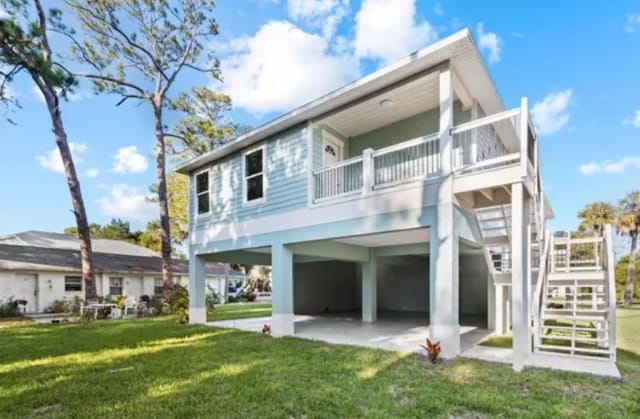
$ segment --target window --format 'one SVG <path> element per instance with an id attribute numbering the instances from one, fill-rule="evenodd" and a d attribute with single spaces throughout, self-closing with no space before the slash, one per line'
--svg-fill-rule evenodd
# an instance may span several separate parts
<path id="1" fill-rule="evenodd" d="M 109 280 L 109 295 L 114 296 L 121 296 L 123 290 L 122 286 L 123 282 L 123 278 L 121 277 L 111 277 Z"/>
<path id="2" fill-rule="evenodd" d="M 244 201 L 248 203 L 251 202 L 257 202 L 263 199 L 265 194 L 264 191 L 265 187 L 264 174 L 264 146 L 258 149 L 244 154 Z"/>
<path id="3" fill-rule="evenodd" d="M 196 194 L 197 214 L 204 214 L 210 212 L 210 199 L 209 176 L 209 171 L 207 170 L 196 175 Z"/>
<path id="4" fill-rule="evenodd" d="M 160 277 L 156 278 L 154 278 L 154 295 L 158 296 L 163 294 L 163 279 Z"/>
<path id="5" fill-rule="evenodd" d="M 82 290 L 82 278 L 78 276 L 66 276 L 65 279 L 65 292 L 81 292 Z"/>

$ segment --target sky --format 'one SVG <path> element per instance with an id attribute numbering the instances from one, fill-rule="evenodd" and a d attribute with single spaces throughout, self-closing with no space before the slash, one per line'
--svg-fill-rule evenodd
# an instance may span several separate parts
<path id="1" fill-rule="evenodd" d="M 221 35 L 209 45 L 221 60 L 222 84 L 185 72 L 176 88 L 185 89 L 195 85 L 208 85 L 229 94 L 235 105 L 230 117 L 243 124 L 256 126 L 468 26 L 472 31 L 508 109 L 518 106 L 522 96 L 528 97 L 540 140 L 541 162 L 546 189 L 556 216 L 550 223 L 551 229 L 569 229 L 577 227 L 577 212 L 586 204 L 597 200 L 616 202 L 632 189 L 640 189 L 640 1 L 520 1 L 507 8 L 504 2 L 381 0 L 218 0 L 216 15 Z M 105 223 L 115 216 L 131 222 L 133 228 L 141 228 L 158 213 L 156 207 L 145 200 L 155 176 L 153 154 L 153 121 L 149 106 L 129 104 L 116 107 L 117 97 L 95 96 L 89 83 L 83 82 L 63 108 L 63 116 L 75 158 L 90 222 Z M 10 115 L 16 126 L 0 119 L 0 234 L 33 229 L 59 231 L 74 224 L 68 190 L 51 131 L 45 105 L 27 78 L 17 78 L 9 87 L 22 106 Z"/>

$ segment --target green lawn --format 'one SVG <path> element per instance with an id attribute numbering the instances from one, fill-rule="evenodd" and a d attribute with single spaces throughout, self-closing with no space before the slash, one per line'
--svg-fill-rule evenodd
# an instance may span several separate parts
<path id="1" fill-rule="evenodd" d="M 86 324 L 32 325 L 0 329 L 0 416 L 4 418 L 39 417 L 216 417 L 304 418 L 351 417 L 460 417 L 511 416 L 548 417 L 569 416 L 592 417 L 640 417 L 640 355 L 620 351 L 619 363 L 624 379 L 619 381 L 585 375 L 533 369 L 517 374 L 507 365 L 462 359 L 435 365 L 427 364 L 421 356 L 321 343 L 293 338 L 266 338 L 253 333 L 199 326 L 180 326 L 173 318 L 109 321 Z"/>
<path id="2" fill-rule="evenodd" d="M 216 305 L 214 309 L 209 311 L 207 316 L 207 320 L 210 321 L 245 318 L 269 316 L 271 315 L 271 303 L 267 302 L 253 302 L 249 303 L 232 303 L 224 305 Z"/>

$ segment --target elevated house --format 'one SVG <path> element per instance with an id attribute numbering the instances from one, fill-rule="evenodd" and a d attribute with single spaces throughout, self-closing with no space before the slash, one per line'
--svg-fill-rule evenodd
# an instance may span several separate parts
<path id="1" fill-rule="evenodd" d="M 0 302 L 11 298 L 25 302 L 24 309 L 26 313 L 41 313 L 56 300 L 71 300 L 76 296 L 84 299 L 84 284 L 81 277 L 81 267 L 78 238 L 72 235 L 37 231 L 24 232 L 0 236 Z M 101 296 L 131 296 L 138 299 L 143 295 L 161 295 L 163 282 L 160 256 L 152 250 L 123 241 L 104 239 L 93 239 L 94 264 L 97 293 Z M 205 273 L 208 293 L 212 290 L 222 296 L 225 283 L 245 281 L 247 277 L 244 273 L 233 270 L 221 264 L 207 264 Z M 188 261 L 175 259 L 173 265 L 174 280 L 186 286 L 188 277 Z"/>
<path id="2" fill-rule="evenodd" d="M 190 177 L 190 318 L 193 323 L 205 323 L 204 292 L 205 264 L 212 261 L 273 265 L 273 335 L 303 335 L 313 328 L 313 318 L 341 316 L 362 325 L 373 334 L 369 342 L 386 340 L 392 334 L 387 330 L 376 335 L 375 325 L 386 319 L 425 326 L 430 338 L 441 341 L 445 357 L 472 352 L 479 337 L 513 331 L 513 349 L 506 358 L 517 371 L 530 364 L 615 375 L 615 314 L 611 238 L 553 239 L 545 224 L 554 215 L 544 192 L 537 134 L 531 121 L 526 97 L 515 108 L 506 108 L 469 30 L 462 30 L 401 60 L 289 112 L 223 146 L 178 166 L 178 171 Z M 334 324 L 333 333 L 339 335 L 342 322 Z"/>

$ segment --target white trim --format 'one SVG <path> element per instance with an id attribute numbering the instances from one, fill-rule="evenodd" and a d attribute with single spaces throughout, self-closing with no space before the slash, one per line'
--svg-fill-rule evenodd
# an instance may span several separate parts
<path id="1" fill-rule="evenodd" d="M 267 192 L 267 163 L 266 142 L 260 145 L 247 150 L 242 153 L 242 201 L 244 206 L 251 206 L 260 204 L 266 202 Z M 247 155 L 254 153 L 261 150 L 262 154 L 262 171 L 247 177 L 246 174 L 246 161 Z M 247 200 L 247 180 L 258 176 L 262 176 L 262 197 L 257 199 L 251 200 Z"/>
<path id="2" fill-rule="evenodd" d="M 307 195 L 308 207 L 313 206 L 313 201 L 315 194 L 315 185 L 313 171 L 314 173 L 314 157 L 313 136 L 313 132 L 316 126 L 309 120 L 306 127 L 307 132 L 306 133 L 307 137 L 306 141 L 307 145 Z"/>
<path id="3" fill-rule="evenodd" d="M 194 189 L 193 192 L 194 206 L 194 210 L 196 218 L 207 217 L 211 215 L 212 211 L 212 190 L 211 171 L 209 165 L 207 167 L 199 171 L 194 173 L 193 178 Z M 199 213 L 198 202 L 198 198 L 199 194 L 197 190 L 197 177 L 207 171 L 208 190 L 206 192 L 208 195 L 208 212 Z M 206 193 L 204 192 L 200 192 L 200 195 Z"/>
<path id="4" fill-rule="evenodd" d="M 505 111 L 487 116 L 458 125 L 451 128 L 451 134 L 457 134 L 463 132 L 486 125 L 501 121 L 519 115 L 521 111 L 520 108 L 515 108 L 510 110 Z"/>

